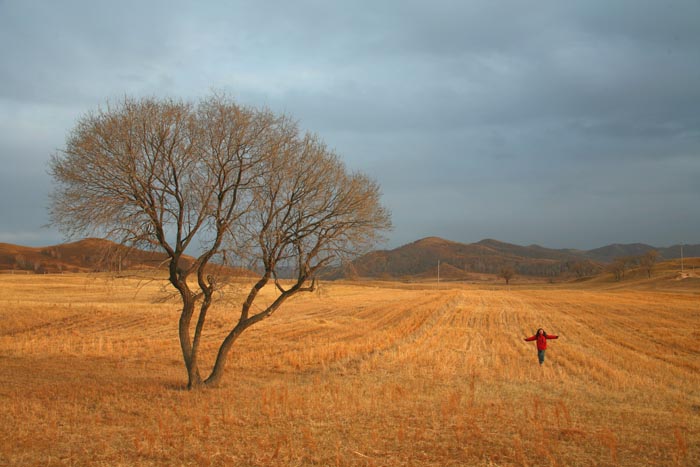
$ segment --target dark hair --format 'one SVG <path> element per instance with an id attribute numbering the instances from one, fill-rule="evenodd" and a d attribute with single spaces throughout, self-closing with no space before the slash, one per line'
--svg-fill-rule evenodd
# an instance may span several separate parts
<path id="1" fill-rule="evenodd" d="M 542 334 L 546 337 L 547 335 L 546 330 L 545 332 L 543 328 L 539 328 L 536 333 L 536 335 L 539 335 L 539 332 L 542 331 Z"/>

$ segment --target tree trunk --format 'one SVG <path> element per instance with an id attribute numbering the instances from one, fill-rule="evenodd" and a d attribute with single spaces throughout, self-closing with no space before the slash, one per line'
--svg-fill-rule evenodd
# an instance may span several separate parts
<path id="1" fill-rule="evenodd" d="M 202 385 L 202 381 L 198 366 L 198 361 L 196 353 L 193 348 L 190 333 L 190 325 L 192 316 L 194 309 L 194 302 L 188 297 L 183 297 L 183 308 L 179 322 L 179 337 L 183 358 L 188 376 L 188 389 L 192 389 Z"/>
<path id="2" fill-rule="evenodd" d="M 195 389 L 202 386 L 203 383 L 196 364 L 194 365 L 190 365 L 187 370 L 188 370 L 188 383 L 187 388 L 190 390 Z"/>
<path id="3" fill-rule="evenodd" d="M 247 326 L 243 325 L 239 323 L 226 337 L 220 346 L 214 366 L 210 375 L 204 382 L 205 385 L 209 387 L 217 387 L 220 383 L 223 376 L 228 355 L 234 343 Z"/>
<path id="4" fill-rule="evenodd" d="M 242 318 L 236 326 L 226 337 L 220 346 L 214 366 L 210 375 L 204 382 L 205 386 L 214 387 L 219 385 L 223 376 L 228 355 L 234 343 L 241 334 L 249 327 L 265 319 L 273 314 L 282 304 L 285 301 L 300 290 L 301 281 L 289 290 L 283 293 L 264 311 L 257 314 L 249 318 Z M 247 316 L 247 311 L 259 289 L 253 291 L 247 302 L 243 305 L 243 316 Z"/>

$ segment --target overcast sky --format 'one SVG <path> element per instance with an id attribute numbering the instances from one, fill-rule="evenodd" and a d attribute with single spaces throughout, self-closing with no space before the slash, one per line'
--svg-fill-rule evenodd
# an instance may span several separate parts
<path id="1" fill-rule="evenodd" d="M 368 173 L 380 183 L 395 226 L 384 247 L 394 247 L 431 235 L 467 243 L 490 237 L 515 244 L 588 249 L 612 243 L 644 242 L 657 246 L 700 242 L 700 3 L 696 1 L 506 1 L 225 1 L 217 2 L 0 0 L 0 241 L 41 247 L 63 241 L 61 234 L 45 226 L 51 180 L 46 171 L 50 155 L 64 146 L 66 136 L 81 114 L 125 95 L 199 98 L 214 90 L 225 91 L 242 103 L 268 107 L 295 117 L 303 128 L 316 133 L 353 168 Z"/>

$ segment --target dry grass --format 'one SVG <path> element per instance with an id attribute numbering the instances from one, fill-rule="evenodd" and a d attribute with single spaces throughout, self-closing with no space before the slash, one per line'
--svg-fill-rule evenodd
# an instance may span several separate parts
<path id="1" fill-rule="evenodd" d="M 484 288 L 444 285 L 442 289 L 368 284 L 327 284 L 317 293 L 295 298 L 276 315 L 248 331 L 236 344 L 223 388 L 193 393 L 182 390 L 185 376 L 177 339 L 178 302 L 162 302 L 162 283 L 81 275 L 46 276 L 0 276 L 0 369 L 4 378 L 0 390 L 0 466 L 128 466 L 408 465 L 549 466 L 700 466 L 700 296 L 692 291 L 573 289 L 558 287 Z M 545 367 L 539 368 L 533 343 L 521 340 L 540 326 L 561 336 L 549 346 Z M 222 306 L 212 314 L 208 342 L 218 339 L 236 315 Z M 226 300 L 238 297 L 234 287 Z M 212 345 L 205 362 L 212 361 Z"/>

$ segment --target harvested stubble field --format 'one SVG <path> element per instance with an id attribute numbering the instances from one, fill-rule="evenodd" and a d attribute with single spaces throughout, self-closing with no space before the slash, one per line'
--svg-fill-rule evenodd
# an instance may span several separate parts
<path id="1" fill-rule="evenodd" d="M 0 465 L 23 466 L 272 466 L 276 465 L 553 466 L 700 466 L 700 295 L 686 291 L 670 292 L 547 287 L 419 286 L 326 283 L 319 292 L 294 298 L 273 317 L 248 331 L 236 344 L 222 388 L 195 392 L 182 390 L 186 377 L 177 340 L 178 301 L 163 300 L 163 282 L 87 275 L 27 276 L 2 275 L 0 305 L 0 408 L 1 426 Z M 216 343 L 236 315 L 229 306 L 241 295 L 234 286 L 210 317 L 207 360 L 210 365 Z M 550 342 L 545 366 L 539 368 L 534 343 L 522 341 L 540 326 L 561 338 Z"/>

